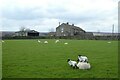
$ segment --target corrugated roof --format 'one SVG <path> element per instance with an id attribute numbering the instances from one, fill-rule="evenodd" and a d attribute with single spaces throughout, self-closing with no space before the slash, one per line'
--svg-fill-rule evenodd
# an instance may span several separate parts
<path id="1" fill-rule="evenodd" d="M 25 32 L 37 33 L 40 33 L 34 30 L 30 30 L 28 31 L 24 31 Z M 17 31 L 17 32 L 14 33 L 24 32 L 22 31 Z"/>

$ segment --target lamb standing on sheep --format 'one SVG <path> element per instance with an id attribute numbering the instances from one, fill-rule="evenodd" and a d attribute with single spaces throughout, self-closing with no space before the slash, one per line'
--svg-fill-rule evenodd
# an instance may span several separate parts
<path id="1" fill-rule="evenodd" d="M 72 59 L 68 59 L 67 61 L 70 66 L 74 68 L 77 68 L 77 62 L 75 61 L 70 60 Z"/>
<path id="2" fill-rule="evenodd" d="M 78 55 L 78 62 L 88 62 L 88 58 L 86 56 Z"/>

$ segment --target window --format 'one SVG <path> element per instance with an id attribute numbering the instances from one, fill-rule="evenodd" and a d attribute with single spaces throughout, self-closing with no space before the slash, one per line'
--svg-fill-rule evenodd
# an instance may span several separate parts
<path id="1" fill-rule="evenodd" d="M 64 28 L 61 28 L 61 32 L 63 33 L 64 32 Z"/>

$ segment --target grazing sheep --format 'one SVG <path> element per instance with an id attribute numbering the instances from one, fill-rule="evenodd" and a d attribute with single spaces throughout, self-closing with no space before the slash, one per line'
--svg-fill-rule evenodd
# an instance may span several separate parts
<path id="1" fill-rule="evenodd" d="M 112 42 L 107 42 L 110 43 Z"/>
<path id="2" fill-rule="evenodd" d="M 88 62 L 88 58 L 86 56 L 78 55 L 78 61 L 81 62 Z"/>
<path id="3" fill-rule="evenodd" d="M 3 39 L 2 42 L 4 42 Z"/>
<path id="4" fill-rule="evenodd" d="M 69 43 L 65 43 L 63 44 L 67 44 Z"/>
<path id="5" fill-rule="evenodd" d="M 78 62 L 77 67 L 80 69 L 90 69 L 91 68 L 90 63 L 84 62 Z"/>
<path id="6" fill-rule="evenodd" d="M 38 40 L 39 43 L 42 43 L 40 42 L 42 41 Z"/>
<path id="7" fill-rule="evenodd" d="M 49 43 L 47 42 L 49 41 L 44 41 L 45 44 Z"/>
<path id="8" fill-rule="evenodd" d="M 57 40 L 54 42 L 57 43 L 61 41 Z"/>
<path id="9" fill-rule="evenodd" d="M 67 61 L 70 66 L 74 68 L 77 68 L 77 62 L 75 61 L 70 60 L 72 59 L 68 59 Z"/>

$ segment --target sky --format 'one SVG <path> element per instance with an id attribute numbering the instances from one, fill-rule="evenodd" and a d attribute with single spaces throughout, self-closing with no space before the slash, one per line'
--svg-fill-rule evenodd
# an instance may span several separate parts
<path id="1" fill-rule="evenodd" d="M 118 1 L 120 0 L 0 0 L 0 31 L 19 31 L 21 27 L 25 27 L 31 29 L 41 32 L 49 32 L 49 31 L 54 29 L 54 32 L 57 26 L 58 28 L 59 23 L 65 23 L 69 22 L 69 24 L 73 24 L 83 29 L 88 32 L 112 32 L 113 25 L 114 23 L 114 32 L 118 32 Z"/>

